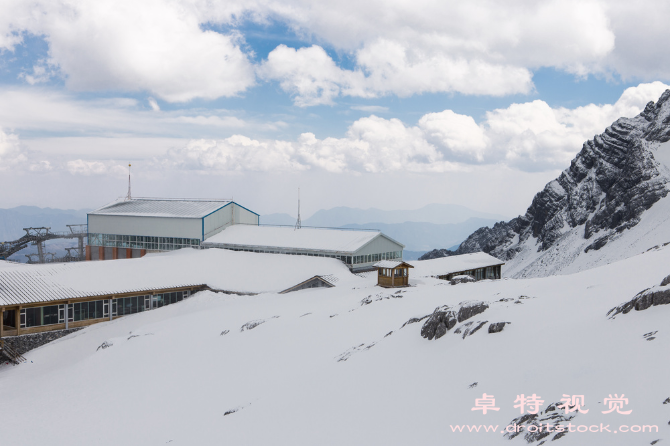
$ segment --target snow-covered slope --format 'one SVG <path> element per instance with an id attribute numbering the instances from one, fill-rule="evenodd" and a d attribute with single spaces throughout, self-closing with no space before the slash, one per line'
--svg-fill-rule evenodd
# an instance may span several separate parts
<path id="1" fill-rule="evenodd" d="M 507 262 L 507 273 L 516 277 L 537 277 L 569 273 L 628 257 L 661 243 L 670 242 L 668 193 L 670 181 L 670 89 L 660 97 L 657 103 L 650 102 L 641 114 L 633 118 L 621 118 L 592 140 L 587 141 L 568 169 L 536 195 L 526 214 L 510 221 L 479 229 L 461 244 L 456 253 L 460 254 L 482 250 Z M 434 257 L 451 253 L 434 251 L 427 256 Z"/>
<path id="2" fill-rule="evenodd" d="M 644 445 L 661 438 L 661 445 L 670 441 L 670 388 L 668 381 L 670 341 L 670 305 L 660 305 L 607 318 L 608 310 L 630 300 L 643 289 L 658 285 L 670 272 L 670 250 L 670 245 L 578 274 L 531 279 L 511 279 L 454 285 L 431 278 L 411 278 L 412 288 L 389 290 L 377 288 L 373 276 L 354 286 L 308 290 L 282 295 L 235 296 L 202 292 L 181 303 L 91 326 L 26 354 L 27 364 L 0 367 L 0 411 L 2 444 L 15 445 L 319 445 L 400 445 L 453 444 L 458 445 L 527 444 L 523 433 L 509 442 L 501 431 L 521 414 L 514 406 L 517 395 L 538 395 L 543 410 L 566 395 L 584 395 L 587 413 L 570 413 L 573 426 L 608 426 L 609 433 L 572 432 L 550 443 L 560 445 Z M 421 336 L 423 317 L 448 304 L 458 313 L 463 301 L 484 301 L 488 308 L 451 328 L 443 337 L 429 341 Z M 631 414 L 608 413 L 607 397 L 624 394 L 629 403 L 621 410 L 632 410 Z M 494 396 L 498 411 L 483 414 L 472 409 L 484 393 Z M 453 432 L 454 425 L 498 425 L 494 432 Z M 622 425 L 656 425 L 659 432 L 620 433 Z M 487 326 L 508 321 L 501 333 L 489 333 Z M 485 320 L 484 328 L 472 333 Z"/>

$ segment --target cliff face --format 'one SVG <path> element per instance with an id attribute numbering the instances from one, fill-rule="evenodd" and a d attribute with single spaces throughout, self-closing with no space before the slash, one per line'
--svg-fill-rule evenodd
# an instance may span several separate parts
<path id="1" fill-rule="evenodd" d="M 548 257 L 543 254 L 563 244 L 572 260 L 581 253 L 586 254 L 598 251 L 638 224 L 644 213 L 667 195 L 670 178 L 668 166 L 662 161 L 670 149 L 663 144 L 670 140 L 670 90 L 667 90 L 656 103 L 650 102 L 642 113 L 633 118 L 620 118 L 601 134 L 586 142 L 569 167 L 535 196 L 525 215 L 489 227 L 480 228 L 468 237 L 455 252 L 435 251 L 426 254 L 426 258 L 483 251 L 507 262 L 512 274 L 518 277 L 547 275 L 559 272 L 567 262 L 566 256 L 555 253 Z M 543 264 L 540 269 L 534 263 L 541 260 Z"/>

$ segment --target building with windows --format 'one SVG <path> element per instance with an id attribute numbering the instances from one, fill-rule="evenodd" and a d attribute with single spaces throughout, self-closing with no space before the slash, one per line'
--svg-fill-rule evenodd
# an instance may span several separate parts
<path id="1" fill-rule="evenodd" d="M 230 200 L 161 199 L 147 198 L 135 198 L 116 201 L 88 214 L 88 244 L 86 251 L 86 260 L 103 260 L 140 257 L 149 252 L 169 251 L 186 247 L 198 246 L 206 239 L 218 233 L 228 226 L 237 224 L 258 225 L 259 215 Z"/>
<path id="2" fill-rule="evenodd" d="M 458 255 L 428 260 L 417 261 L 413 263 L 419 276 L 424 277 L 433 277 L 445 280 L 450 280 L 454 277 L 461 275 L 472 276 L 475 280 L 494 279 L 501 279 L 503 262 L 496 258 L 483 252 L 477 252 L 468 254 Z"/>
<path id="3" fill-rule="evenodd" d="M 202 244 L 202 248 L 218 248 L 236 251 L 337 258 L 342 261 L 353 271 L 371 270 L 376 262 L 383 260 L 394 260 L 401 259 L 404 245 L 394 240 L 377 230 L 361 230 L 305 227 L 297 229 L 292 227 L 268 226 L 234 225 L 206 239 Z"/>
<path id="4" fill-rule="evenodd" d="M 227 294 L 250 295 L 260 293 L 340 286 L 355 287 L 365 283 L 366 279 L 352 273 L 343 263 L 335 259 L 299 256 L 282 256 L 217 249 L 184 249 L 132 259 L 125 259 L 112 262 L 82 262 L 27 265 L 0 261 L 0 338 L 47 331 L 81 327 L 136 313 L 150 311 L 188 299 L 193 293 L 205 289 Z M 319 277 L 319 285 L 305 279 Z"/>

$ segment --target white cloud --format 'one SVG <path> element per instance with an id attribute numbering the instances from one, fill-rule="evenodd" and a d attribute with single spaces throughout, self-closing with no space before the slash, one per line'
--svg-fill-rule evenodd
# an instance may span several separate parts
<path id="1" fill-rule="evenodd" d="M 470 116 L 458 114 L 450 110 L 423 115 L 414 126 L 393 118 L 387 119 L 373 115 L 355 120 L 342 137 L 317 138 L 313 133 L 304 132 L 293 140 L 260 139 L 238 134 L 227 138 L 182 140 L 129 138 L 82 138 L 84 142 L 75 142 L 70 138 L 60 143 L 52 138 L 48 144 L 36 144 L 43 152 L 41 157 L 24 149 L 15 135 L 0 132 L 0 161 L 3 167 L 36 171 L 66 171 L 73 175 L 126 175 L 125 167 L 115 160 L 126 158 L 144 163 L 143 172 L 179 171 L 186 170 L 217 174 L 232 172 L 302 172 L 310 170 L 335 174 L 392 173 L 397 172 L 436 173 L 469 171 L 476 165 L 496 165 L 528 172 L 546 172 L 566 168 L 585 142 L 621 116 L 633 117 L 641 111 L 649 100 L 656 100 L 668 86 L 657 82 L 627 89 L 615 104 L 589 105 L 572 109 L 550 107 L 546 102 L 538 100 L 489 111 L 480 124 Z M 171 116 L 163 121 L 177 122 L 179 117 Z M 96 151 L 86 149 L 89 145 L 96 147 Z M 153 116 L 156 112 L 144 111 Z M 113 103 L 125 104 L 122 100 Z"/>
<path id="2" fill-rule="evenodd" d="M 364 82 L 364 75 L 360 72 L 354 72 L 340 69 L 325 51 L 319 46 L 313 46 L 296 50 L 280 44 L 268 55 L 268 59 L 259 67 L 258 72 L 262 78 L 279 81 L 283 90 L 294 96 L 296 105 L 303 107 L 324 104 L 329 105 L 333 104 L 333 99 L 340 95 L 341 90 L 347 92 L 355 90 L 363 94 L 363 90 L 355 87 Z"/>
<path id="3" fill-rule="evenodd" d="M 110 98 L 89 100 L 81 99 L 49 89 L 40 88 L 0 89 L 0 123 L 9 128 L 81 135 L 101 134 L 105 136 L 122 134 L 196 137 L 218 132 L 222 129 L 236 128 L 255 129 L 278 128 L 285 124 L 279 122 L 263 122 L 247 121 L 236 116 L 229 110 L 178 109 L 169 111 L 150 110 L 143 104 L 134 99 L 124 98 Z"/>
<path id="4" fill-rule="evenodd" d="M 282 44 L 271 52 L 258 71 L 262 79 L 279 81 L 281 88 L 293 96 L 295 105 L 302 107 L 318 105 L 332 105 L 338 96 L 347 96 L 371 98 L 392 94 L 403 96 L 431 92 L 458 92 L 466 94 L 499 96 L 518 93 L 529 93 L 533 88 L 529 69 L 518 67 L 438 54 L 428 57 L 424 55 L 419 56 L 399 43 L 385 40 L 378 40 L 357 52 L 357 60 L 361 69 L 347 70 L 339 68 L 322 47 L 316 45 L 296 50 Z"/>
<path id="5" fill-rule="evenodd" d="M 98 175 L 104 175 L 109 174 L 118 176 L 127 174 L 127 167 L 118 164 L 112 161 L 89 161 L 81 159 L 77 159 L 66 162 L 66 168 L 69 173 L 73 175 L 81 175 L 85 176 Z"/>
<path id="6" fill-rule="evenodd" d="M 140 2 L 129 0 L 103 0 L 92 2 L 77 0 L 62 2 L 42 0 L 34 2 L 13 2 L 2 7 L 0 23 L 0 45 L 10 51 L 21 41 L 23 32 L 44 35 L 49 45 L 49 64 L 58 67 L 69 89 L 83 91 L 112 90 L 147 91 L 167 101 L 182 102 L 197 98 L 211 99 L 240 94 L 255 83 L 253 65 L 239 47 L 239 34 L 226 35 L 202 29 L 196 13 L 188 2 L 175 2 L 163 0 L 151 0 Z M 34 73 L 28 80 L 38 80 Z M 13 15 L 6 17 L 8 10 Z"/>
<path id="7" fill-rule="evenodd" d="M 423 139 L 418 128 L 405 126 L 399 119 L 385 119 L 372 116 L 355 121 L 344 138 L 333 138 L 317 139 L 313 133 L 304 133 L 295 141 L 261 141 L 238 135 L 222 140 L 193 140 L 184 148 L 169 151 L 166 157 L 159 161 L 165 166 L 181 169 L 192 169 L 223 173 L 233 171 L 299 171 L 315 168 L 334 173 L 345 173 L 368 172 L 372 173 L 405 171 L 428 172 L 442 172 L 466 169 L 447 160 L 433 146 Z"/>
<path id="8" fill-rule="evenodd" d="M 222 173 L 233 171 L 270 171 L 303 170 L 308 167 L 301 164 L 295 159 L 295 148 L 290 142 L 276 141 L 263 142 L 239 135 L 235 135 L 229 138 L 221 140 L 206 140 L 202 139 L 190 141 L 185 147 L 168 151 L 167 156 L 156 162 L 168 167 L 180 169 L 213 171 Z"/>
<path id="9" fill-rule="evenodd" d="M 467 161 L 484 161 L 484 152 L 491 143 L 482 128 L 478 126 L 473 118 L 469 116 L 457 114 L 449 109 L 439 113 L 430 113 L 423 116 L 419 121 L 418 125 L 422 129 L 424 137 L 433 144 L 446 150 L 454 158 L 459 159 L 463 158 Z"/>
<path id="10" fill-rule="evenodd" d="M 155 99 L 150 97 L 147 100 L 149 104 L 149 105 L 153 111 L 160 111 L 160 107 Z"/>
<path id="11" fill-rule="evenodd" d="M 304 133 L 295 141 L 262 141 L 239 136 L 217 141 L 193 141 L 185 148 L 171 151 L 165 161 L 169 166 L 212 171 L 278 171 L 318 169 L 333 173 L 450 172 L 468 170 L 470 164 L 498 164 L 529 172 L 554 170 L 566 168 L 587 139 L 604 131 L 607 126 L 620 117 L 633 117 L 642 111 L 649 100 L 656 100 L 668 86 L 658 82 L 627 89 L 615 104 L 589 105 L 572 109 L 550 107 L 546 102 L 537 100 L 487 112 L 485 120 L 478 125 L 472 117 L 448 111 L 423 115 L 416 126 L 408 126 L 397 119 L 385 119 L 373 115 L 354 121 L 344 137 L 319 139 L 312 133 Z"/>
<path id="12" fill-rule="evenodd" d="M 566 167 L 582 146 L 583 142 L 598 134 L 620 117 L 632 117 L 640 113 L 649 101 L 655 101 L 669 86 L 659 82 L 627 88 L 616 103 L 600 105 L 591 104 L 573 109 L 551 107 L 543 101 L 538 100 L 521 104 L 513 104 L 507 108 L 487 112 L 482 128 L 491 142 L 487 150 L 487 157 L 490 162 L 500 161 L 525 170 L 542 170 L 560 167 Z"/>
<path id="13" fill-rule="evenodd" d="M 23 76 L 28 82 L 38 83 L 59 72 L 71 90 L 122 90 L 145 91 L 170 103 L 238 95 L 255 84 L 254 67 L 244 50 L 244 25 L 249 21 L 262 24 L 280 21 L 305 41 L 319 44 L 296 50 L 280 44 L 257 70 L 263 79 L 276 79 L 300 106 L 330 104 L 340 96 L 371 97 L 441 92 L 499 96 L 533 91 L 532 71 L 541 67 L 551 67 L 581 76 L 596 75 L 646 79 L 670 79 L 670 61 L 659 53 L 658 42 L 668 41 L 670 30 L 662 18 L 670 14 L 670 4 L 649 0 L 638 1 L 559 0 L 491 2 L 487 0 L 455 1 L 421 0 L 417 1 L 347 0 L 315 4 L 304 0 L 232 0 L 220 3 L 203 0 L 99 0 L 35 1 L 5 0 L 0 7 L 0 50 L 13 51 L 27 33 L 44 37 L 49 46 L 48 58 Z M 353 59 L 354 69 L 343 69 L 322 48 L 332 49 Z M 240 31 L 233 30 L 225 34 L 208 30 L 209 25 L 239 26 Z"/>
<path id="14" fill-rule="evenodd" d="M 357 66 L 352 70 L 340 69 L 322 49 L 319 56 L 306 64 L 305 59 L 281 46 L 270 54 L 267 67 L 273 67 L 275 59 L 282 59 L 281 69 L 266 70 L 265 77 L 278 80 L 282 88 L 293 95 L 297 105 L 329 104 L 339 95 L 374 97 L 391 94 L 405 96 L 424 93 L 455 92 L 466 94 L 499 96 L 533 91 L 532 70 L 541 67 L 553 67 L 579 75 L 604 72 L 604 61 L 615 49 L 615 33 L 612 28 L 607 5 L 599 1 L 566 1 L 550 0 L 538 2 L 516 1 L 498 3 L 480 0 L 466 2 L 450 1 L 388 2 L 373 0 L 362 5 L 359 1 L 347 0 L 320 4 L 318 8 L 309 7 L 305 1 L 296 0 L 292 2 L 262 2 L 257 11 L 288 21 L 300 32 L 313 36 L 326 45 L 353 56 Z M 309 50 L 316 54 L 318 46 Z"/>
<path id="15" fill-rule="evenodd" d="M 28 161 L 25 151 L 22 147 L 17 136 L 13 134 L 6 134 L 0 127 L 0 171 L 3 171 L 11 169 L 21 165 Z"/>

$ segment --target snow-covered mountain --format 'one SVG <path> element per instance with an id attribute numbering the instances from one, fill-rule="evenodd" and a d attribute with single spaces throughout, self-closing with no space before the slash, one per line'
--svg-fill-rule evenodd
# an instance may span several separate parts
<path id="1" fill-rule="evenodd" d="M 569 167 L 535 196 L 525 215 L 477 230 L 462 243 L 456 253 L 484 251 L 506 261 L 506 275 L 516 277 L 537 277 L 575 272 L 632 256 L 659 244 L 670 242 L 670 137 L 670 89 L 666 91 L 656 103 L 649 102 L 644 111 L 634 118 L 620 118 L 601 134 L 586 142 Z M 426 258 L 452 254 L 442 250 L 428 253 Z"/>

